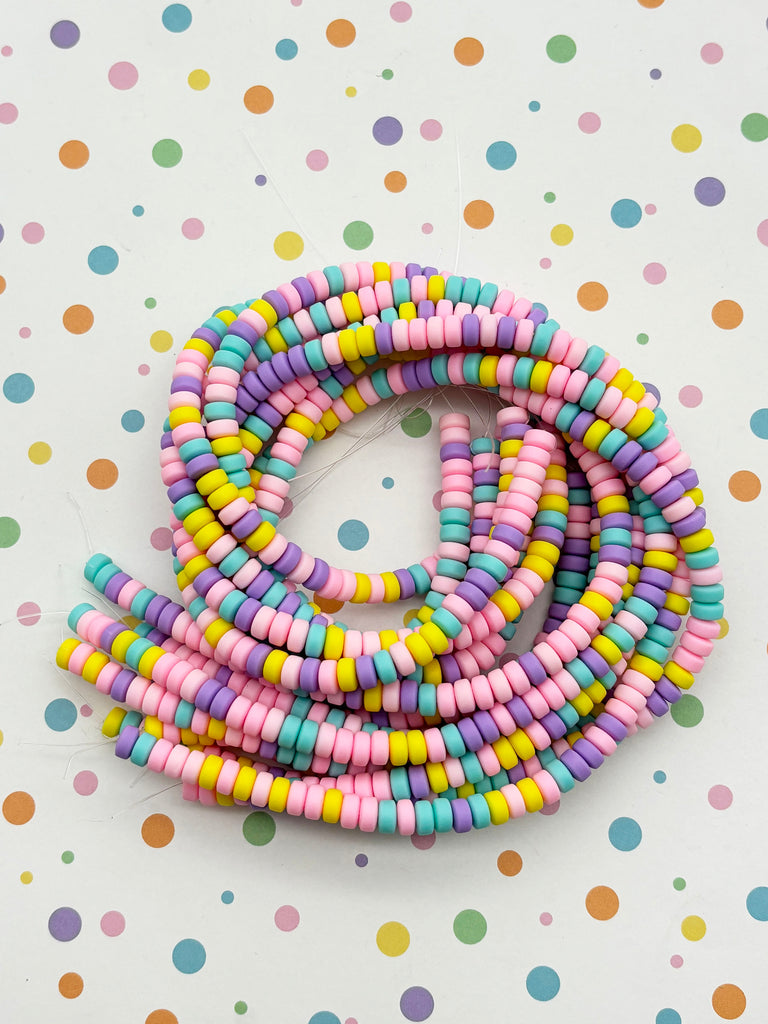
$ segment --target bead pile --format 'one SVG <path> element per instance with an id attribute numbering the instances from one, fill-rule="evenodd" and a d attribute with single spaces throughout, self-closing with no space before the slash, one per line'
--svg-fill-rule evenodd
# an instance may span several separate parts
<path id="1" fill-rule="evenodd" d="M 132 627 L 84 603 L 67 620 L 77 636 L 62 643 L 56 661 L 119 702 L 103 723 L 119 757 L 182 781 L 184 797 L 208 804 L 241 804 L 383 833 L 464 832 L 538 811 L 590 776 L 626 737 L 665 713 L 691 684 L 713 646 L 723 612 L 721 575 L 695 472 L 651 393 L 603 349 L 571 336 L 540 307 L 497 287 L 413 264 L 350 263 L 301 276 L 254 301 L 217 311 L 187 342 L 177 358 L 161 448 L 161 473 L 172 507 L 174 567 L 183 604 L 156 594 L 100 554 L 88 560 L 85 576 L 101 594 L 139 621 Z M 454 412 L 440 418 L 441 497 L 437 551 L 417 564 L 375 574 L 343 571 L 302 550 L 276 528 L 303 453 L 362 410 L 399 394 L 450 387 L 486 389 L 500 398 L 494 438 L 471 439 L 469 418 Z M 322 612 L 317 599 L 357 603 L 393 602 L 421 595 L 422 606 L 406 628 L 358 631 Z M 551 579 L 555 586 L 545 622 L 530 651 L 510 658 L 507 646 L 518 621 Z"/>

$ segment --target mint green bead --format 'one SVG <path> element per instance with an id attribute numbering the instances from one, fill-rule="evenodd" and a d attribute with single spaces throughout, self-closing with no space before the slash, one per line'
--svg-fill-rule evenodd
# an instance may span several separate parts
<path id="1" fill-rule="evenodd" d="M 554 332 L 559 328 L 559 324 L 555 320 L 548 319 L 536 326 L 533 337 L 530 350 L 532 356 L 546 356 L 549 349 Z"/>
<path id="2" fill-rule="evenodd" d="M 238 352 L 230 351 L 222 347 L 215 352 L 211 362 L 211 366 L 222 367 L 233 370 L 240 375 L 243 373 L 245 360 Z"/>
<path id="3" fill-rule="evenodd" d="M 690 569 L 698 569 L 711 567 L 719 563 L 719 554 L 716 548 L 711 546 L 700 551 L 687 553 L 685 556 L 686 563 Z"/>
<path id="4" fill-rule="evenodd" d="M 383 834 L 395 834 L 397 822 L 396 806 L 395 801 L 390 799 L 379 801 L 378 810 L 378 831 Z"/>
<path id="5" fill-rule="evenodd" d="M 451 386 L 451 381 L 448 372 L 448 355 L 441 353 L 432 358 L 431 367 L 431 373 L 437 384 L 443 386 Z"/>
<path id="6" fill-rule="evenodd" d="M 559 709 L 554 711 L 563 722 L 568 731 L 572 730 L 576 725 L 579 718 L 578 714 L 571 704 L 567 702 Z"/>
<path id="7" fill-rule="evenodd" d="M 371 373 L 371 382 L 377 394 L 383 399 L 394 397 L 394 393 L 389 385 L 385 368 L 379 368 Z"/>
<path id="8" fill-rule="evenodd" d="M 237 472 L 246 469 L 246 462 L 244 456 L 239 452 L 219 457 L 219 467 L 229 474 Z"/>
<path id="9" fill-rule="evenodd" d="M 631 595 L 625 604 L 626 610 L 640 619 L 645 623 L 649 625 L 654 622 L 658 614 L 657 610 L 651 603 Z"/>
<path id="10" fill-rule="evenodd" d="M 293 759 L 291 763 L 294 770 L 300 772 L 306 772 L 311 766 L 313 755 L 309 753 L 294 751 Z"/>
<path id="11" fill-rule="evenodd" d="M 563 513 L 552 510 L 542 510 L 535 515 L 534 522 L 534 526 L 545 526 L 556 529 L 564 534 L 567 527 L 567 516 Z"/>
<path id="12" fill-rule="evenodd" d="M 466 383 L 473 385 L 480 386 L 479 371 L 484 355 L 479 352 L 472 352 L 464 356 L 463 365 L 463 373 Z"/>
<path id="13" fill-rule="evenodd" d="M 140 767 L 146 766 L 152 749 L 156 742 L 156 738 L 151 734 L 146 732 L 142 732 L 136 741 L 130 753 L 130 761 L 134 764 Z"/>
<path id="14" fill-rule="evenodd" d="M 556 428 L 566 434 L 576 418 L 582 410 L 578 404 L 567 402 L 560 411 L 556 417 L 555 424 Z"/>
<path id="15" fill-rule="evenodd" d="M 212 449 L 209 441 L 204 438 L 196 438 L 181 445 L 178 450 L 179 455 L 186 464 L 199 455 L 211 453 Z"/>
<path id="16" fill-rule="evenodd" d="M 373 660 L 377 677 L 384 685 L 394 682 L 397 677 L 397 672 L 392 658 L 388 651 L 381 650 L 374 653 Z"/>
<path id="17" fill-rule="evenodd" d="M 145 638 L 140 638 L 131 643 L 126 652 L 124 660 L 127 665 L 135 671 L 138 671 L 138 665 L 141 658 L 146 652 L 155 646 L 151 641 Z"/>
<path id="18" fill-rule="evenodd" d="M 129 613 L 138 619 L 143 619 L 146 610 L 150 603 L 157 595 L 155 591 L 145 588 L 132 600 Z"/>
<path id="19" fill-rule="evenodd" d="M 213 420 L 235 419 L 236 413 L 236 408 L 234 403 L 222 402 L 208 402 L 203 407 L 203 413 L 205 417 L 209 422 Z"/>
<path id="20" fill-rule="evenodd" d="M 650 639 L 647 636 L 637 643 L 636 649 L 638 653 L 660 664 L 665 661 L 668 653 L 668 648 Z"/>
<path id="21" fill-rule="evenodd" d="M 451 807 L 450 800 L 441 795 L 433 800 L 431 804 L 432 813 L 434 818 L 436 832 L 441 833 L 451 832 L 453 825 L 453 817 Z"/>
<path id="22" fill-rule="evenodd" d="M 288 588 L 281 582 L 276 580 L 268 589 L 261 599 L 262 604 L 276 609 L 280 603 L 284 600 L 288 593 Z"/>
<path id="23" fill-rule="evenodd" d="M 657 623 L 653 623 L 648 629 L 646 636 L 648 639 L 661 645 L 668 649 L 672 646 L 675 641 L 676 635 L 673 631 L 661 626 Z"/>
<path id="24" fill-rule="evenodd" d="M 722 603 L 704 603 L 693 601 L 690 606 L 690 613 L 695 617 L 707 621 L 716 621 L 723 617 L 724 613 L 724 607 Z"/>
<path id="25" fill-rule="evenodd" d="M 399 319 L 398 311 L 393 307 L 388 307 L 385 309 L 380 311 L 379 316 L 381 322 L 392 324 Z"/>
<path id="26" fill-rule="evenodd" d="M 515 621 L 507 623 L 499 632 L 499 634 L 504 640 L 509 641 L 513 638 L 516 632 L 516 622 L 520 619 L 519 615 Z"/>
<path id="27" fill-rule="evenodd" d="M 708 604 L 716 603 L 721 601 L 725 593 L 723 585 L 719 583 L 704 585 L 691 585 L 690 592 L 692 601 Z"/>
<path id="28" fill-rule="evenodd" d="M 269 362 L 273 354 L 272 350 L 269 345 L 263 337 L 261 337 L 253 344 L 253 352 L 259 363 Z"/>
<path id="29" fill-rule="evenodd" d="M 591 685 L 596 680 L 588 666 L 577 657 L 570 662 L 566 664 L 565 668 L 575 679 L 582 689 Z"/>
<path id="30" fill-rule="evenodd" d="M 148 637 L 148 635 L 153 629 L 152 625 L 146 622 L 140 622 L 134 627 L 134 630 L 140 637 L 144 638 Z"/>
<path id="31" fill-rule="evenodd" d="M 403 304 L 411 301 L 411 292 L 410 283 L 407 278 L 399 278 L 392 281 L 393 306 L 397 309 Z"/>
<path id="32" fill-rule="evenodd" d="M 433 613 L 431 621 L 441 629 L 449 639 L 455 639 L 461 631 L 462 625 L 458 618 L 444 608 L 439 606 Z"/>
<path id="33" fill-rule="evenodd" d="M 464 283 L 461 277 L 454 275 L 450 275 L 446 282 L 445 289 L 445 298 L 455 305 L 461 301 Z"/>
<path id="34" fill-rule="evenodd" d="M 492 777 L 491 782 L 493 790 L 500 790 L 509 783 L 508 773 L 502 768 L 497 774 Z"/>
<path id="35" fill-rule="evenodd" d="M 455 559 L 442 558 L 437 560 L 436 569 L 436 574 L 461 581 L 466 576 L 467 565 Z"/>
<path id="36" fill-rule="evenodd" d="M 335 707 L 330 710 L 325 720 L 330 724 L 336 728 L 340 728 L 344 725 L 346 718 L 345 712 L 340 708 Z"/>
<path id="37" fill-rule="evenodd" d="M 498 296 L 499 289 L 495 284 L 488 282 L 481 287 L 478 297 L 476 305 L 484 306 L 492 310 L 494 304 Z"/>
<path id="38" fill-rule="evenodd" d="M 425 717 L 434 716 L 437 712 L 437 689 L 432 683 L 421 683 L 418 689 L 418 710 L 421 715 Z"/>
<path id="39" fill-rule="evenodd" d="M 459 526 L 458 524 L 448 523 L 440 526 L 439 536 L 441 541 L 446 542 L 463 544 L 468 545 L 471 538 L 471 533 L 469 528 L 464 526 Z"/>
<path id="40" fill-rule="evenodd" d="M 389 776 L 391 792 L 394 800 L 405 799 L 411 799 L 412 794 L 407 772 L 405 765 L 391 768 Z"/>
<path id="41" fill-rule="evenodd" d="M 341 396 L 344 389 L 340 382 L 334 377 L 330 377 L 320 383 L 320 386 L 333 400 Z"/>
<path id="42" fill-rule="evenodd" d="M 216 333 L 220 339 L 223 338 L 227 331 L 227 327 L 221 319 L 214 315 L 204 322 L 203 327 Z M 221 307 L 222 311 L 225 307 Z"/>
<path id="43" fill-rule="evenodd" d="M 243 426 L 244 428 L 264 442 L 268 441 L 272 434 L 272 427 L 256 415 L 252 414 L 245 419 Z"/>
<path id="44" fill-rule="evenodd" d="M 306 754 L 312 754 L 319 729 L 319 723 L 309 719 L 304 719 L 300 726 L 297 734 L 295 746 L 297 751 Z"/>
<path id="45" fill-rule="evenodd" d="M 320 338 L 314 338 L 306 343 L 304 347 L 304 353 L 310 366 L 313 371 L 321 371 L 327 369 L 328 365 L 322 349 L 322 343 Z"/>
<path id="46" fill-rule="evenodd" d="M 483 769 L 475 753 L 469 750 L 459 757 L 465 776 L 466 781 L 474 785 L 480 782 L 484 775 Z"/>
<path id="47" fill-rule="evenodd" d="M 527 356 L 519 356 L 513 372 L 513 385 L 516 387 L 526 389 L 530 387 L 531 375 L 536 364 L 534 360 Z"/>
<path id="48" fill-rule="evenodd" d="M 319 334 L 333 333 L 334 327 L 328 315 L 325 305 L 321 302 L 316 302 L 310 306 L 308 312 Z"/>
<path id="49" fill-rule="evenodd" d="M 262 510 L 261 514 L 263 521 L 267 522 L 276 527 L 277 527 L 280 518 L 278 514 L 267 510 Z"/>
<path id="50" fill-rule="evenodd" d="M 553 761 L 547 764 L 546 769 L 554 779 L 561 793 L 565 793 L 574 788 L 575 784 L 575 780 L 565 765 L 555 758 Z"/>
<path id="51" fill-rule="evenodd" d="M 302 724 L 302 720 L 290 712 L 285 718 L 278 734 L 277 743 L 279 747 L 290 748 L 294 748 Z"/>
<path id="52" fill-rule="evenodd" d="M 91 556 L 86 563 L 84 570 L 85 579 L 89 582 L 93 582 L 96 575 L 104 566 L 113 564 L 110 557 L 102 553 L 98 553 Z"/>
<path id="53" fill-rule="evenodd" d="M 670 524 L 664 519 L 662 515 L 655 515 L 645 518 L 644 525 L 645 530 L 647 534 L 660 533 L 672 533 Z"/>
<path id="54" fill-rule="evenodd" d="M 613 428 L 599 446 L 597 450 L 598 454 L 607 460 L 612 460 L 618 452 L 626 443 L 628 439 L 628 435 L 623 431 L 617 428 Z"/>
<path id="55" fill-rule="evenodd" d="M 440 524 L 450 523 L 469 527 L 471 520 L 471 516 L 469 510 L 458 508 L 446 508 L 440 510 L 439 517 Z"/>
<path id="56" fill-rule="evenodd" d="M 84 601 L 71 610 L 67 618 L 67 627 L 73 632 L 77 631 L 76 627 L 79 620 L 85 613 L 94 610 L 94 606 Z"/>
<path id="57" fill-rule="evenodd" d="M 309 603 L 309 599 L 305 595 L 301 594 L 300 597 L 302 602 L 294 614 L 294 618 L 309 622 L 314 617 L 315 613 Z"/>
<path id="58" fill-rule="evenodd" d="M 553 603 L 560 603 L 570 605 L 578 602 L 582 595 L 584 589 L 577 590 L 569 587 L 555 586 L 552 596 Z"/>
<path id="59" fill-rule="evenodd" d="M 98 570 L 92 581 L 95 588 L 103 593 L 109 581 L 116 575 L 120 573 L 119 567 L 110 562 L 106 564 Z"/>
<path id="60" fill-rule="evenodd" d="M 491 821 L 491 817 L 489 805 L 481 793 L 476 792 L 467 797 L 467 801 L 469 805 L 472 817 L 473 826 L 478 829 L 490 827 Z"/>
<path id="61" fill-rule="evenodd" d="M 344 288 L 344 280 L 342 270 L 337 266 L 328 266 L 323 269 L 323 273 L 328 283 L 331 296 L 341 295 Z"/>
<path id="62" fill-rule="evenodd" d="M 594 409 L 604 394 L 606 389 L 606 384 L 597 378 L 592 378 L 587 384 L 578 402 L 584 410 L 590 411 Z"/>
<path id="63" fill-rule="evenodd" d="M 431 588 L 431 579 L 423 566 L 417 563 L 408 566 L 406 570 L 413 579 L 417 594 L 426 594 Z"/>
<path id="64" fill-rule="evenodd" d="M 191 724 L 196 708 L 194 704 L 182 699 L 179 702 L 174 715 L 174 724 L 179 728 L 189 728 Z M 126 719 L 122 721 L 125 723 Z"/>
<path id="65" fill-rule="evenodd" d="M 481 280 L 471 277 L 466 279 L 462 288 L 461 301 L 468 304 L 473 307 L 477 305 L 481 287 Z"/>
<path id="66" fill-rule="evenodd" d="M 188 610 L 191 616 L 196 619 L 205 611 L 207 610 L 207 605 L 204 598 L 199 596 L 193 600 L 189 606 Z"/>
<path id="67" fill-rule="evenodd" d="M 268 473 L 287 481 L 292 480 L 296 475 L 296 467 L 283 460 L 274 458 L 270 458 L 268 469 Z"/>
<path id="68" fill-rule="evenodd" d="M 278 745 L 275 754 L 275 760 L 280 764 L 292 766 L 295 755 L 295 748 Z"/>
<path id="69" fill-rule="evenodd" d="M 309 697 L 297 697 L 294 701 L 291 710 L 291 714 L 303 721 L 306 717 L 314 703 Z"/>
<path id="70" fill-rule="evenodd" d="M 617 676 L 611 669 L 603 676 L 599 677 L 599 682 L 608 690 L 615 684 L 617 680 Z"/>
<path id="71" fill-rule="evenodd" d="M 281 320 L 276 324 L 281 336 L 289 347 L 292 347 L 303 343 L 302 335 L 296 326 L 294 320 L 290 316 Z"/>
<path id="72" fill-rule="evenodd" d="M 476 794 L 483 794 L 489 792 L 493 789 L 492 780 L 484 775 L 479 781 L 474 784 Z"/>
<path id="73" fill-rule="evenodd" d="M 634 639 L 628 631 L 614 622 L 606 625 L 603 631 L 603 635 L 612 641 L 620 649 L 623 654 L 631 650 L 635 645 Z"/>
<path id="74" fill-rule="evenodd" d="M 467 753 L 467 749 L 458 727 L 453 723 L 447 723 L 440 727 L 441 734 L 449 757 L 461 757 Z"/>
<path id="75" fill-rule="evenodd" d="M 342 775 L 346 774 L 348 765 L 333 761 L 332 760 L 327 772 L 328 776 L 335 778 L 338 778 Z"/>
<path id="76" fill-rule="evenodd" d="M 488 485 L 479 485 L 473 488 L 472 495 L 473 500 L 476 504 L 481 503 L 495 503 L 498 497 L 499 490 L 498 486 Z"/>
<path id="77" fill-rule="evenodd" d="M 578 369 L 586 373 L 591 377 L 601 366 L 605 358 L 606 353 L 602 348 L 596 345 L 590 345 Z"/>
<path id="78" fill-rule="evenodd" d="M 591 505 L 591 492 L 586 488 L 578 488 L 574 487 L 569 490 L 568 497 L 570 504 L 588 506 L 586 505 Z"/>
<path id="79" fill-rule="evenodd" d="M 456 789 L 452 787 L 449 787 L 443 792 L 442 797 L 449 802 L 452 801 L 458 797 L 458 794 Z"/>
<path id="80" fill-rule="evenodd" d="M 435 829 L 435 821 L 431 803 L 427 800 L 421 799 L 414 802 L 414 806 L 416 825 L 416 834 L 421 835 L 429 835 L 434 833 Z"/>
<path id="81" fill-rule="evenodd" d="M 483 437 L 472 439 L 470 443 L 470 450 L 473 455 L 498 453 L 498 443 L 495 439 Z"/>
<path id="82" fill-rule="evenodd" d="M 623 528 L 613 527 L 601 530 L 599 535 L 600 541 L 600 546 L 609 545 L 615 545 L 622 546 L 627 548 L 631 548 L 631 532 Z"/>
<path id="83" fill-rule="evenodd" d="M 174 575 L 178 577 L 178 573 L 182 571 L 183 566 L 177 556 L 174 556 L 172 560 L 172 570 Z"/>
<path id="84" fill-rule="evenodd" d="M 248 597 L 245 593 L 236 590 L 226 595 L 219 607 L 218 613 L 221 618 L 230 623 L 234 622 L 237 612 Z"/>
<path id="85" fill-rule="evenodd" d="M 653 423 L 647 430 L 637 437 L 637 442 L 646 450 L 651 450 L 665 440 L 670 431 L 657 415 Z"/>
<path id="86" fill-rule="evenodd" d="M 501 584 L 506 577 L 508 570 L 506 565 L 498 558 L 479 552 L 474 552 L 469 556 L 468 563 L 469 567 L 482 569 L 490 575 L 497 583 Z"/>
<path id="87" fill-rule="evenodd" d="M 572 570 L 563 570 L 557 572 L 557 585 L 560 587 L 567 587 L 579 592 L 583 590 L 587 583 L 585 574 L 576 572 Z"/>
<path id="88" fill-rule="evenodd" d="M 434 610 L 441 606 L 444 599 L 444 595 L 431 591 L 424 597 L 424 602 L 430 609 Z"/>

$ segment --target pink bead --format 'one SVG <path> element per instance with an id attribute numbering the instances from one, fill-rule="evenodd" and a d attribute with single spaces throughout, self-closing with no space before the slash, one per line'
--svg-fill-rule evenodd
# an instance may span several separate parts
<path id="1" fill-rule="evenodd" d="M 378 823 L 378 800 L 373 796 L 366 796 L 361 798 L 360 803 L 358 824 L 361 831 L 371 833 L 376 831 Z"/>
<path id="2" fill-rule="evenodd" d="M 361 801 L 360 797 L 353 793 L 349 793 L 343 797 L 339 822 L 342 828 L 352 829 L 358 827 Z"/>
<path id="3" fill-rule="evenodd" d="M 409 836 L 414 834 L 416 825 L 414 804 L 409 800 L 405 799 L 401 799 L 396 802 L 397 823 L 397 827 L 399 835 Z"/>
<path id="4" fill-rule="evenodd" d="M 524 799 L 520 791 L 515 784 L 510 783 L 502 787 L 500 791 L 506 802 L 512 818 L 516 818 L 523 817 L 527 811 Z"/>
<path id="5" fill-rule="evenodd" d="M 541 792 L 546 806 L 550 806 L 558 802 L 560 798 L 560 791 L 554 779 L 549 772 L 544 769 L 541 769 L 530 776 Z"/>

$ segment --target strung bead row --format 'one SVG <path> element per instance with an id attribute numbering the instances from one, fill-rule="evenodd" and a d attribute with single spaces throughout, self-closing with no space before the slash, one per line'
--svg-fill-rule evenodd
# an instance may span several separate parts
<path id="1" fill-rule="evenodd" d="M 177 358 L 161 450 L 161 471 L 172 505 L 174 563 L 183 604 L 154 593 L 100 554 L 89 561 L 85 575 L 100 592 L 139 621 L 134 628 L 81 604 L 68 620 L 81 639 L 64 641 L 56 660 L 134 710 L 109 717 L 118 755 L 183 780 L 185 797 L 253 804 L 369 830 L 410 832 L 465 831 L 539 809 L 590 775 L 627 735 L 663 713 L 692 682 L 719 631 L 721 578 L 694 471 L 652 396 L 611 355 L 566 333 L 543 309 L 496 287 L 414 265 L 359 263 L 313 272 L 241 306 L 220 310 L 195 333 Z M 395 395 L 448 386 L 483 387 L 501 398 L 494 438 L 472 439 L 468 418 L 453 413 L 440 419 L 441 509 L 437 550 L 414 565 L 373 575 L 338 569 L 301 549 L 276 529 L 303 452 L 361 411 Z M 423 605 L 403 630 L 360 631 L 321 613 L 317 597 L 361 604 L 409 599 L 421 594 Z M 531 651 L 513 659 L 505 653 L 517 622 L 551 578 L 555 584 L 548 615 Z"/>

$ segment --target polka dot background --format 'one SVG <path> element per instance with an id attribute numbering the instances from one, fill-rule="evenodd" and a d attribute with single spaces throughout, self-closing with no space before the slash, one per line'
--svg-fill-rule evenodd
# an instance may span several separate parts
<path id="1" fill-rule="evenodd" d="M 11 5 L 0 28 L 0 153 L 0 293 L 3 486 L 0 490 L 0 656 L 4 681 L 0 715 L 0 882 L 6 938 L 0 1018 L 25 1020 L 32 990 L 40 1019 L 107 1020 L 119 991 L 122 1020 L 136 1024 L 242 1019 L 327 1024 L 498 1019 L 551 1020 L 613 1020 L 631 1005 L 631 1024 L 768 1019 L 763 952 L 768 935 L 762 748 L 765 717 L 768 437 L 764 341 L 768 263 L 766 17 L 754 4 L 598 0 L 585 18 L 566 0 L 510 7 L 501 0 L 443 11 L 425 0 L 353 4 L 282 0 L 267 5 L 139 2 L 129 5 Z M 187 805 L 176 787 L 117 762 L 99 730 L 109 704 L 86 683 L 57 671 L 53 659 L 69 608 L 85 599 L 81 565 L 101 549 L 158 591 L 173 593 L 166 501 L 157 468 L 157 448 L 174 354 L 212 310 L 329 263 L 410 259 L 494 281 L 543 304 L 570 331 L 606 348 L 657 392 L 701 479 L 726 575 L 727 601 L 719 645 L 696 685 L 652 731 L 628 741 L 609 769 L 542 815 L 474 834 L 387 840 L 257 811 Z M 422 558 L 436 539 L 437 425 L 443 398 L 416 394 L 343 426 L 305 462 L 309 474 L 292 488 L 285 532 L 320 555 L 357 571 Z M 491 411 L 485 398 L 467 406 L 482 433 Z M 396 606 L 388 624 L 399 628 L 410 609 Z"/>

